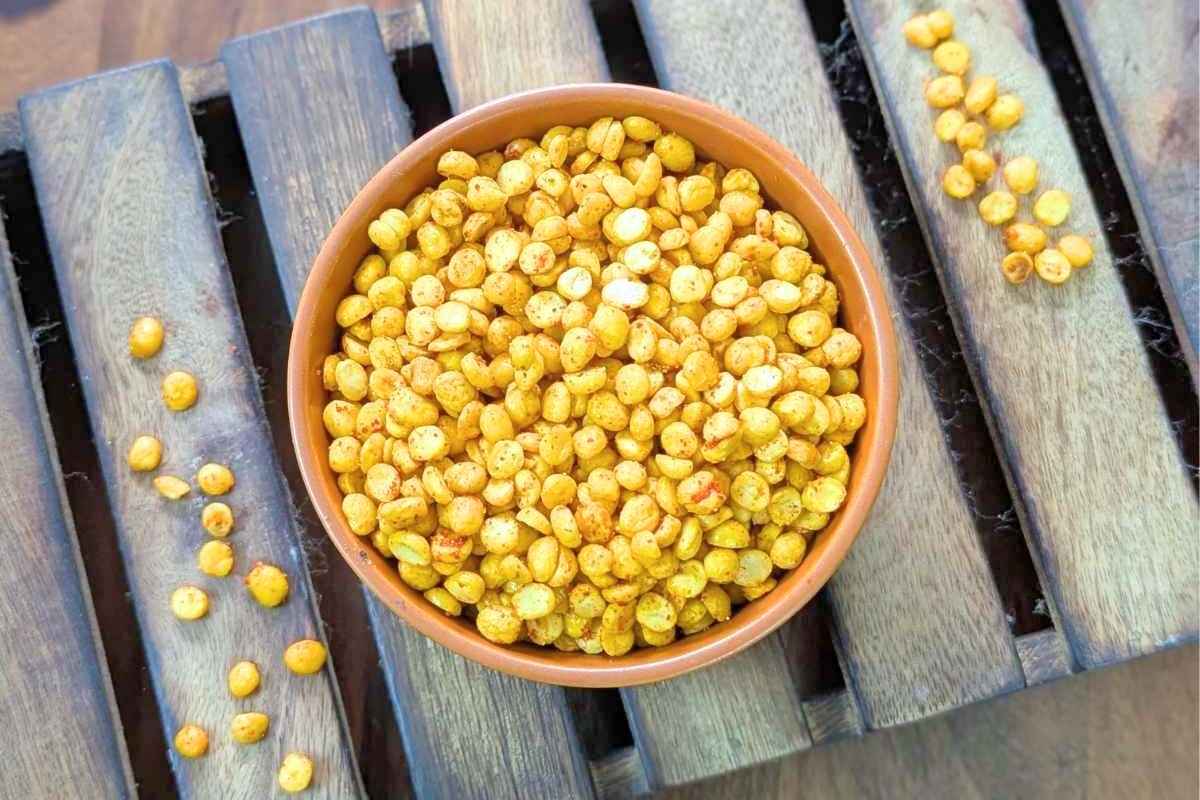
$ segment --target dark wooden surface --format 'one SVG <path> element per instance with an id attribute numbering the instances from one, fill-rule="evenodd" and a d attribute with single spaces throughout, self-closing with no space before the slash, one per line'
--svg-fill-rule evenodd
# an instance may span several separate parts
<path id="1" fill-rule="evenodd" d="M 1200 557 L 1194 545 L 1198 509 L 1196 495 L 1179 452 L 1067 128 L 1033 40 L 1026 11 L 1014 0 L 977 7 L 963 0 L 944 4 L 958 19 L 956 35 L 973 47 L 975 74 L 990 74 L 1025 100 L 1026 118 L 990 144 L 1002 159 L 1025 152 L 1040 162 L 1039 189 L 1064 188 L 1074 199 L 1070 219 L 1055 236 L 1071 231 L 1090 237 L 1097 253 L 1094 264 L 1057 288 L 1036 281 L 1014 288 L 996 276 L 1004 250 L 1000 234 L 980 221 L 974 204 L 951 200 L 939 186 L 952 149 L 931 137 L 932 115 L 923 100 L 923 79 L 935 72 L 927 53 L 909 46 L 898 31 L 917 5 L 886 0 L 851 0 L 848 8 L 864 50 L 917 210 L 977 382 L 1057 624 L 1078 664 L 1090 668 L 1152 652 L 1196 637 Z"/>
<path id="2" fill-rule="evenodd" d="M 887 479 L 866 527 L 827 590 L 848 677 L 870 728 L 906 722 L 1020 687 L 1023 681 L 1004 616 L 965 501 L 954 479 L 949 453 L 939 443 L 940 427 L 904 322 L 897 320 L 899 353 L 904 381 L 897 438 Z M 850 216 L 876 264 L 886 275 L 889 265 L 879 242 L 804 10 L 788 0 L 771 0 L 752 7 L 729 0 L 710 2 L 708 14 L 697 16 L 683 0 L 639 1 L 637 7 L 663 87 L 711 101 L 751 120 L 790 148 L 819 175 Z M 725 32 L 737 29 L 758 45 L 747 50 Z M 769 77 L 786 73 L 794 78 L 779 84 Z M 896 291 L 888 284 L 893 303 L 899 307 Z"/>
<path id="3" fill-rule="evenodd" d="M 260 396 L 209 201 L 206 179 L 174 67 L 162 61 L 29 96 L 20 105 L 26 143 L 84 390 L 168 741 L 183 723 L 198 723 L 210 733 L 209 755 L 199 761 L 170 757 L 180 792 L 186 796 L 262 796 L 273 789 L 280 760 L 291 749 L 309 753 L 319 766 L 314 794 L 340 798 L 360 794 L 360 775 L 351 753 L 331 666 L 314 678 L 291 675 L 281 664 L 283 649 L 297 638 L 322 638 L 295 529 L 291 506 L 265 426 Z M 136 435 L 149 432 L 164 441 L 163 472 L 192 480 L 197 467 L 209 460 L 230 465 L 238 483 L 227 499 L 238 521 L 229 541 L 236 551 L 235 573 L 224 579 L 204 577 L 195 566 L 195 551 L 208 538 L 198 521 L 203 502 L 197 488 L 185 499 L 171 504 L 151 488 L 149 475 L 132 473 L 125 463 L 125 450 Z M 290 576 L 291 598 L 275 610 L 256 605 L 240 582 L 257 559 L 280 565 Z M 146 313 L 162 317 L 168 333 L 159 356 L 139 363 L 128 356 L 126 338 L 131 320 Z M 161 376 L 173 369 L 186 369 L 198 378 L 201 393 L 196 407 L 179 414 L 168 411 L 160 399 Z M 228 736 L 230 718 L 240 711 L 262 709 L 272 716 L 270 737 L 254 748 L 239 747 Z M 184 583 L 203 587 L 211 598 L 209 615 L 187 624 L 169 612 L 170 592 Z M 233 701 L 224 682 L 229 667 L 241 658 L 256 661 L 263 673 L 262 688 L 247 700 Z"/>
<path id="4" fill-rule="evenodd" d="M 1196 354 L 1200 343 L 1200 163 L 1196 156 L 1200 148 L 1200 81 L 1196 80 L 1198 64 L 1196 42 L 1200 13 L 1195 2 L 1176 0 L 1155 3 L 1148 13 L 1130 13 L 1121 3 L 1090 0 L 1060 0 L 1064 18 L 1071 32 L 1113 152 L 1130 193 L 1145 241 L 1195 379 L 1199 377 Z"/>
<path id="5" fill-rule="evenodd" d="M 0 574 L 0 634 L 6 654 L 0 659 L 0 750 L 6 763 L 0 773 L 0 797 L 37 797 L 63 793 L 76 797 L 134 797 L 134 783 L 85 577 L 40 384 L 35 351 L 21 306 L 4 228 L 0 223 L 0 417 L 5 445 L 0 450 L 0 534 L 5 542 L 8 565 Z"/>
<path id="6" fill-rule="evenodd" d="M 410 140 L 409 114 L 398 92 L 373 14 L 355 9 L 231 42 L 222 51 L 241 131 L 288 304 L 293 310 L 311 262 L 337 216 L 366 180 Z M 566 701 L 563 689 L 526 682 L 484 668 L 424 640 L 370 595 L 368 601 L 376 637 L 402 732 L 414 786 L 426 796 L 488 797 L 496 789 L 497 776 L 503 773 L 509 788 L 534 787 L 546 796 L 587 797 L 592 791 L 583 752 L 573 729 L 566 725 Z M 431 758 L 423 731 L 434 731 L 438 753 L 457 752 L 456 759 Z M 512 731 L 521 731 L 520 756 L 510 756 Z M 495 765 L 487 769 L 464 768 L 464 764 Z M 306 76 L 302 85 L 290 79 L 297 73 Z M 420 667 L 407 660 L 420 657 Z"/>

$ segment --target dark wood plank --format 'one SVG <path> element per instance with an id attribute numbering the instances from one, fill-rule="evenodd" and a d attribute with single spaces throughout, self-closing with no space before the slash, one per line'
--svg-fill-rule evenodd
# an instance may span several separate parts
<path id="1" fill-rule="evenodd" d="M 765 642 L 721 664 L 669 681 L 621 691 L 651 788 L 684 783 L 775 758 L 809 746 L 811 741 L 778 637 L 772 636 Z M 550 82 L 606 81 L 610 78 L 589 7 L 583 0 L 558 0 L 540 5 L 538 14 L 524 13 L 525 6 L 517 0 L 506 3 L 425 0 L 432 37 L 440 57 L 450 99 L 457 110 L 516 91 L 536 88 Z M 537 43 L 554 37 L 552 31 L 571 31 L 565 49 L 538 56 Z M 761 725 L 764 713 L 772 715 L 772 725 Z M 475 32 L 490 30 L 482 43 Z"/>
<path id="2" fill-rule="evenodd" d="M 560 83 L 609 80 L 609 73 L 591 12 L 585 0 L 548 0 L 532 6 L 523 0 L 423 0 L 451 104 L 459 112 L 508 94 Z"/>
<path id="3" fill-rule="evenodd" d="M 1200 144 L 1196 115 L 1200 114 L 1200 85 L 1195 76 L 1196 35 L 1200 22 L 1198 4 L 1182 0 L 1155 3 L 1151 13 L 1130 13 L 1130 8 L 1114 2 L 1060 0 L 1063 14 L 1074 41 L 1118 167 L 1122 175 L 1165 298 L 1172 315 L 1194 379 L 1198 379 L 1197 352 L 1200 345 L 1200 162 L 1196 157 Z"/>
<path id="4" fill-rule="evenodd" d="M 805 699 L 803 705 L 804 711 L 814 742 L 821 744 L 864 734 L 864 729 L 860 711 L 855 704 L 855 699 L 851 692 L 844 690 Z"/>
<path id="5" fill-rule="evenodd" d="M 1026 117 L 1014 128 L 994 138 L 992 146 L 1001 157 L 1030 154 L 1040 162 L 1040 188 L 1060 187 L 1072 195 L 1073 211 L 1064 229 L 1091 237 L 1096 253 L 1094 264 L 1057 288 L 1036 280 L 1022 287 L 1011 287 L 997 272 L 1004 250 L 1001 234 L 980 222 L 974 203 L 955 202 L 942 192 L 939 180 L 951 154 L 931 137 L 932 115 L 923 100 L 923 80 L 934 72 L 928 53 L 907 46 L 900 27 L 918 9 L 915 2 L 852 0 L 849 8 L 929 244 L 992 427 L 1055 618 L 1078 664 L 1088 668 L 1120 661 L 1196 638 L 1200 555 L 1194 545 L 1198 507 L 1081 168 L 1043 64 L 1039 60 L 1023 4 L 1013 0 L 979 6 L 959 0 L 943 4 L 957 18 L 957 36 L 973 48 L 975 74 L 991 74 L 1025 101 Z"/>
<path id="6" fill-rule="evenodd" d="M 40 383 L 34 346 L 22 310 L 4 228 L 0 223 L 0 424 L 5 445 L 0 451 L 0 529 L 11 567 L 0 572 L 0 635 L 7 653 L 0 661 L 0 686 L 5 687 L 0 704 L 0 748 L 7 762 L 0 772 L 0 797 L 134 797 L 136 791 L 74 529 Z"/>
<path id="7" fill-rule="evenodd" d="M 399 95 L 373 14 L 355 9 L 228 43 L 223 51 L 241 131 L 289 305 L 293 310 L 312 260 L 342 209 L 370 176 L 410 140 L 408 113 Z M 547 797 L 590 797 L 592 790 L 585 757 L 570 725 L 563 689 L 524 681 L 483 668 L 423 639 L 371 596 L 367 600 L 408 755 L 413 781 L 421 796 L 490 797 L 536 785 Z M 306 76 L 303 86 L 292 79 L 297 73 Z M 512 746 L 514 734 L 520 737 L 520 748 Z"/>
<path id="8" fill-rule="evenodd" d="M 645 775 L 643 762 L 635 747 L 625 747 L 614 751 L 591 764 L 593 778 L 600 800 L 631 800 L 636 797 L 648 794 L 650 790 Z"/>
<path id="9" fill-rule="evenodd" d="M 1001 605 L 954 471 L 929 394 L 920 381 L 921 367 L 906 328 L 897 326 L 901 373 L 909 377 L 901 398 L 900 419 L 889 474 L 868 523 L 826 591 L 849 683 L 856 693 L 868 728 L 907 722 L 1021 687 L 1022 677 Z M 730 0 L 714 0 L 700 16 L 683 0 L 639 0 L 637 7 L 660 81 L 668 88 L 717 103 L 751 120 L 793 150 L 823 181 L 853 221 L 874 262 L 883 270 L 887 265 L 807 18 L 799 6 L 789 0 L 769 0 L 753 7 Z M 892 306 L 899 308 L 898 295 L 888 283 Z M 742 32 L 737 39 L 727 36 L 730 29 Z M 753 49 L 742 46 L 741 41 L 755 41 Z"/>
<path id="10" fill-rule="evenodd" d="M 139 620 L 167 737 L 185 722 L 197 723 L 209 732 L 211 746 L 205 759 L 188 761 L 171 752 L 178 785 L 184 796 L 264 795 L 272 791 L 282 754 L 292 749 L 308 752 L 318 765 L 313 794 L 340 798 L 362 794 L 331 666 L 314 678 L 291 675 L 280 663 L 284 648 L 297 638 L 322 638 L 289 500 L 267 432 L 260 396 L 210 204 L 206 178 L 174 66 L 157 62 L 24 97 L 20 107 L 30 163 Z M 163 473 L 190 478 L 208 460 L 229 464 L 238 480 L 228 499 L 236 514 L 234 574 L 225 579 L 207 578 L 195 568 L 195 551 L 207 537 L 198 520 L 203 502 L 198 491 L 172 505 L 151 488 L 149 475 L 130 472 L 124 455 L 133 437 L 149 431 L 164 441 Z M 240 579 L 258 559 L 279 565 L 290 575 L 291 599 L 277 609 L 263 609 L 247 596 Z M 161 354 L 140 362 L 128 357 L 126 339 L 132 319 L 150 313 L 164 320 L 168 334 Z M 173 369 L 188 369 L 200 383 L 200 401 L 186 413 L 168 412 L 160 398 L 161 376 Z M 239 747 L 227 735 L 231 716 L 249 708 L 272 716 L 270 739 L 256 748 Z M 184 583 L 204 587 L 212 600 L 204 620 L 185 624 L 169 612 L 170 592 Z M 262 687 L 252 698 L 235 703 L 224 684 L 228 668 L 241 658 L 256 661 L 263 673 Z"/>

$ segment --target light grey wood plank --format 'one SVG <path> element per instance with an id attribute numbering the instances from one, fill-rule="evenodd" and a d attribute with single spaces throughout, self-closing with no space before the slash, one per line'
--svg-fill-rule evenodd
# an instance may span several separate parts
<path id="1" fill-rule="evenodd" d="M 1196 35 L 1200 24 L 1200 8 L 1189 0 L 1161 0 L 1141 14 L 1117 2 L 1060 0 L 1063 14 L 1074 41 L 1118 167 L 1122 175 L 1194 379 L 1198 379 L 1197 350 L 1200 346 L 1200 159 L 1196 158 L 1200 147 L 1200 83 L 1197 79 Z"/>
<path id="2" fill-rule="evenodd" d="M 1077 663 L 1086 668 L 1117 662 L 1197 638 L 1200 566 L 1195 537 L 1200 510 L 1174 438 L 1070 136 L 1036 46 L 1024 7 L 1015 0 L 1001 0 L 982 6 L 958 0 L 942 4 L 957 17 L 956 36 L 973 47 L 976 74 L 990 74 L 1023 99 L 1027 113 L 1018 126 L 993 138 L 991 146 L 1003 158 L 1029 153 L 1040 163 L 1040 188 L 1064 188 L 1074 198 L 1071 218 L 1061 229 L 1091 237 L 1096 253 L 1094 264 L 1057 288 L 1037 280 L 1013 288 L 996 271 L 1005 249 L 999 232 L 981 223 L 973 203 L 953 201 L 940 188 L 940 175 L 951 159 L 951 146 L 938 144 L 931 134 L 932 114 L 923 101 L 923 80 L 935 72 L 927 53 L 907 45 L 900 27 L 919 8 L 915 2 L 851 0 L 849 7 L 958 330 L 981 395 L 1052 610 Z"/>
<path id="3" fill-rule="evenodd" d="M 42 797 L 61 794 L 82 798 L 135 797 L 136 790 L 74 528 L 39 378 L 35 347 L 25 320 L 4 228 L 0 223 L 0 426 L 5 447 L 0 448 L 0 532 L 10 567 L 0 572 L 0 636 L 6 651 L 0 662 L 0 751 L 4 752 L 5 766 L 0 772 L 0 797 Z"/>
<path id="4" fill-rule="evenodd" d="M 311 263 L 327 232 L 361 186 L 411 139 L 408 112 L 400 97 L 374 16 L 364 9 L 334 14 L 230 42 L 222 49 L 238 120 L 289 307 L 294 310 Z M 591 797 L 592 791 L 586 760 L 570 723 L 563 689 L 524 681 L 472 663 L 429 641 L 395 617 L 372 595 L 367 595 L 372 622 L 404 740 L 414 785 L 422 797 L 484 798 L 514 796 L 531 789 L 547 797 Z"/>
<path id="5" fill-rule="evenodd" d="M 562 83 L 609 80 L 609 74 L 592 15 L 586 0 L 546 0 L 532 6 L 522 0 L 423 0 L 451 104 L 459 112 L 507 94 Z"/>
<path id="6" fill-rule="evenodd" d="M 284 648 L 299 638 L 322 638 L 289 497 L 271 444 L 254 371 L 213 214 L 205 173 L 175 68 L 169 62 L 154 62 L 23 97 L 20 107 L 30 164 L 139 622 L 168 742 L 183 723 L 197 723 L 208 731 L 211 745 L 205 758 L 187 761 L 171 750 L 171 763 L 183 796 L 261 797 L 273 791 L 282 755 L 291 750 L 307 752 L 318 766 L 313 796 L 345 798 L 362 793 L 331 665 L 315 677 L 294 676 L 281 665 Z M 199 522 L 203 499 L 198 490 L 175 504 L 157 495 L 148 474 L 131 472 L 124 459 L 131 441 L 145 432 L 158 436 L 165 446 L 161 472 L 188 479 L 208 460 L 230 465 L 238 481 L 228 498 L 238 522 L 229 541 L 236 551 L 235 573 L 224 579 L 205 577 L 196 567 L 196 551 L 208 537 Z M 258 560 L 280 565 L 290 576 L 291 598 L 275 610 L 261 607 L 249 597 L 240 580 Z M 127 354 L 130 322 L 146 313 L 163 319 L 167 334 L 161 354 L 140 362 Z M 160 397 L 161 377 L 176 368 L 191 372 L 200 384 L 199 402 L 183 414 L 167 410 Z M 227 734 L 232 716 L 243 710 L 261 710 L 272 716 L 269 737 L 255 748 L 236 745 Z M 174 618 L 168 605 L 172 591 L 185 584 L 203 587 L 212 601 L 207 618 L 189 623 Z M 232 700 L 224 682 L 229 667 L 241 659 L 256 661 L 264 675 L 261 689 L 245 701 Z"/>
<path id="7" fill-rule="evenodd" d="M 898 429 L 889 473 L 868 523 L 826 590 L 844 666 L 869 728 L 900 724 L 1021 687 L 1023 681 L 1001 605 L 954 471 L 911 338 L 902 321 L 898 320 L 898 352 L 905 385 L 901 394 Z M 808 21 L 799 5 L 789 0 L 768 0 L 753 7 L 730 0 L 713 0 L 700 15 L 684 0 L 638 0 L 637 7 L 660 81 L 667 88 L 714 102 L 757 124 L 788 147 L 815 172 L 849 215 L 878 269 L 888 268 Z M 892 308 L 899 308 L 899 296 L 888 282 Z"/>
<path id="8" fill-rule="evenodd" d="M 1016 645 L 1028 685 L 1033 686 L 1070 675 L 1073 671 L 1071 655 L 1061 634 L 1055 629 L 1047 629 L 1016 638 Z"/>

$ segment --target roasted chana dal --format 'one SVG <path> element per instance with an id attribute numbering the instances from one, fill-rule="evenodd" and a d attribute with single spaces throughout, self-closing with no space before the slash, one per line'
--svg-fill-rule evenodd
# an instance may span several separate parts
<path id="1" fill-rule="evenodd" d="M 688 139 L 644 117 L 600 118 L 588 127 L 559 126 L 487 153 L 445 152 L 436 165 L 441 181 L 371 222 L 367 233 L 376 250 L 363 259 L 336 310 L 339 349 L 323 362 L 329 466 L 336 474 L 348 526 L 394 560 L 402 580 L 448 616 L 466 616 L 493 643 L 519 642 L 614 656 L 704 630 L 773 590 L 784 573 L 801 565 L 811 542 L 845 501 L 852 460 L 847 450 L 868 413 L 858 389 L 862 343 L 838 324 L 839 290 L 811 254 L 805 228 L 790 212 L 770 207 L 754 173 L 706 160 Z"/>

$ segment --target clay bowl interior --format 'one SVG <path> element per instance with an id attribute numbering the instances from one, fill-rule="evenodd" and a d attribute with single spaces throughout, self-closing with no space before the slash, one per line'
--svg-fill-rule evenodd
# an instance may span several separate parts
<path id="1" fill-rule="evenodd" d="M 742 120 L 702 102 L 657 90 L 623 84 L 563 86 L 504 98 L 451 119 L 404 149 L 365 186 L 336 224 L 313 266 L 298 308 L 289 352 L 288 400 L 291 429 L 304 481 L 324 526 L 349 564 L 380 600 L 408 624 L 456 652 L 495 669 L 542 682 L 587 687 L 629 686 L 676 676 L 736 653 L 774 630 L 809 601 L 836 569 L 859 531 L 882 484 L 894 433 L 899 389 L 893 329 L 880 278 L 848 220 L 816 178 L 790 152 Z M 325 462 L 329 440 L 320 415 L 326 400 L 320 376 L 322 359 L 336 348 L 335 305 L 349 288 L 355 267 L 371 248 L 366 233 L 367 223 L 388 207 L 401 206 L 436 179 L 435 165 L 440 153 L 452 148 L 478 154 L 525 135 L 536 139 L 555 124 L 587 125 L 601 116 L 622 116 L 644 115 L 691 139 L 704 157 L 749 169 L 758 177 L 769 207 L 791 211 L 807 229 L 813 258 L 827 266 L 841 293 L 841 324 L 863 341 L 859 391 L 868 403 L 868 420 L 851 449 L 853 464 L 847 501 L 817 538 L 801 566 L 785 576 L 770 594 L 739 609 L 730 620 L 661 648 L 638 649 L 618 658 L 571 653 L 526 644 L 504 647 L 485 641 L 468 618 L 448 618 L 400 580 L 393 563 L 378 555 L 368 538 L 354 535 L 344 521 L 334 475 Z"/>

